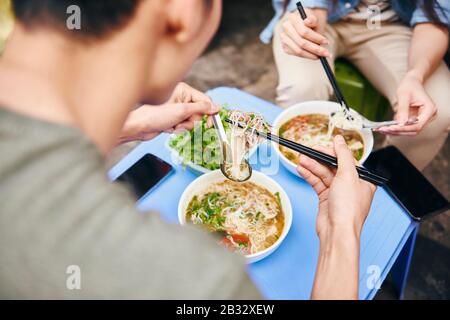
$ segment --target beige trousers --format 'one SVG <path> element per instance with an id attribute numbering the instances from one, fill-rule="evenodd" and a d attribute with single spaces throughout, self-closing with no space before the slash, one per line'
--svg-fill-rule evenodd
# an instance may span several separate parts
<path id="1" fill-rule="evenodd" d="M 411 29 L 399 23 L 387 23 L 377 30 L 369 30 L 365 23 L 345 21 L 341 21 L 326 27 L 326 35 L 330 43 L 329 48 L 333 57 L 345 57 L 355 65 L 375 87 L 388 99 L 395 110 L 397 103 L 396 90 L 407 71 L 408 54 L 412 33 Z M 385 145 L 394 145 L 400 149 L 416 167 L 421 170 L 427 166 L 437 154 L 446 141 L 450 127 L 450 73 L 444 61 L 424 85 L 426 90 L 438 108 L 437 118 L 432 122 L 415 137 L 393 136 L 387 136 Z M 333 94 L 332 88 L 319 62 L 288 55 L 283 51 L 280 40 L 281 21 L 276 27 L 273 45 L 274 54 L 279 74 L 279 84 L 277 88 L 277 101 L 280 106 L 287 107 L 299 102 L 311 100 L 328 100 Z M 334 61 L 330 61 L 332 66 Z"/>

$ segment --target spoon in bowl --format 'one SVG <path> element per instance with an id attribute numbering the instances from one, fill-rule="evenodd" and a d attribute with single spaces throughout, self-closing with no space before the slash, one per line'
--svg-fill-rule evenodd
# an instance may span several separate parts
<path id="1" fill-rule="evenodd" d="M 213 115 L 213 122 L 216 129 L 218 133 L 218 137 L 222 155 L 220 167 L 221 171 L 226 178 L 233 181 L 238 182 L 244 182 L 250 179 L 252 175 L 252 168 L 246 159 L 243 159 L 243 161 L 240 165 L 240 171 L 241 173 L 238 178 L 231 174 L 233 165 L 232 149 L 228 141 L 228 139 L 219 114 Z"/>
<path id="2" fill-rule="evenodd" d="M 383 127 L 388 127 L 390 126 L 399 125 L 399 122 L 394 120 L 390 121 L 385 121 L 377 122 L 369 120 L 363 116 L 359 114 L 355 114 L 352 116 L 353 120 L 351 124 L 353 126 L 358 126 L 358 128 L 351 128 L 360 130 L 363 129 L 375 130 L 379 129 Z M 411 118 L 403 125 L 407 126 L 416 124 L 419 120 L 416 118 Z M 338 113 L 333 111 L 330 115 L 331 119 L 332 118 Z M 355 121 L 355 118 L 359 118 L 359 121 Z M 345 129 L 347 128 L 343 128 L 341 129 Z"/>
<path id="3" fill-rule="evenodd" d="M 397 125 L 401 124 L 399 122 L 394 120 L 392 121 L 387 121 L 377 122 L 371 121 L 365 118 L 363 118 L 363 128 L 372 130 L 376 130 L 381 128 L 383 127 L 387 127 Z M 412 118 L 407 121 L 404 125 L 407 126 L 416 124 L 419 120 L 416 118 Z"/>

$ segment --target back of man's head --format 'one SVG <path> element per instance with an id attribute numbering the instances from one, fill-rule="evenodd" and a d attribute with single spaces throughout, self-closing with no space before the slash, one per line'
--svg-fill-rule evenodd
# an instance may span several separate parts
<path id="1" fill-rule="evenodd" d="M 221 5 L 221 0 L 13 0 L 13 8 L 20 30 L 30 35 L 36 31 L 43 31 L 43 39 L 47 31 L 58 34 L 74 45 L 105 43 L 110 40 L 121 39 L 121 43 L 113 46 L 115 52 L 119 48 L 137 48 L 122 55 L 127 56 L 126 61 L 132 61 L 143 60 L 141 69 L 148 68 L 148 78 L 145 93 L 142 99 L 146 102 L 158 103 L 165 100 L 176 83 L 181 80 L 193 62 L 203 50 L 217 28 L 220 19 Z M 78 26 L 73 26 L 73 21 L 78 15 Z M 99 56 L 92 64 L 105 59 Z M 138 35 L 140 43 L 134 41 Z M 112 54 L 111 50 L 103 50 L 107 53 Z M 126 35 L 123 37 L 114 37 L 120 34 Z M 72 50 L 72 54 L 81 50 Z"/>
<path id="2" fill-rule="evenodd" d="M 77 8 L 82 16 L 82 27 L 74 31 L 83 36 L 93 36 L 100 37 L 116 29 L 127 22 L 132 16 L 141 0 L 44 0 L 13 0 L 13 7 L 17 20 L 25 26 L 31 28 L 42 26 L 46 26 L 63 30 L 67 25 L 67 20 L 70 12 L 70 8 Z"/>

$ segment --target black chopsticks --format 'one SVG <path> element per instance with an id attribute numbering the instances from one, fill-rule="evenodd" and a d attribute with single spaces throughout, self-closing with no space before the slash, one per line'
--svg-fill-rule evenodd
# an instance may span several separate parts
<path id="1" fill-rule="evenodd" d="M 337 158 L 295 142 L 269 133 L 261 132 L 250 128 L 247 130 L 251 130 L 256 134 L 261 137 L 279 144 L 290 149 L 305 155 L 315 160 L 327 165 L 337 168 L 338 166 L 338 162 Z M 378 186 L 382 186 L 388 182 L 388 179 L 369 170 L 363 167 L 357 166 L 356 169 L 360 178 L 364 180 L 374 184 Z M 232 120 L 226 119 L 225 121 L 229 123 L 233 124 Z M 238 124 L 241 128 L 242 126 Z"/>
<path id="2" fill-rule="evenodd" d="M 338 101 L 346 110 L 350 110 L 341 91 L 334 74 L 326 58 L 324 57 L 319 57 L 320 61 L 332 86 Z M 300 1 L 299 0 L 296 5 L 302 19 L 304 20 L 308 17 Z"/>

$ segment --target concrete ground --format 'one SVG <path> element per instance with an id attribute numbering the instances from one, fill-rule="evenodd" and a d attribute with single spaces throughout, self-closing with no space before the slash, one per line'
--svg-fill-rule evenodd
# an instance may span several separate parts
<path id="1" fill-rule="evenodd" d="M 187 79 L 188 83 L 202 90 L 206 90 L 218 86 L 228 86 L 237 87 L 267 100 L 274 101 L 277 81 L 277 74 L 273 59 L 271 46 L 262 44 L 258 38 L 259 33 L 273 16 L 273 11 L 269 0 L 248 0 L 242 1 L 226 0 L 224 7 L 224 18 L 218 34 L 207 51 L 195 64 Z M 450 299 L 450 293 L 450 212 L 422 223 L 417 241 L 405 297 L 407 299 Z M 429 167 L 425 170 L 425 174 L 432 182 L 446 197 L 450 199 L 450 139 Z M 376 299 L 390 299 L 395 298 L 394 292 L 390 283 L 386 281 Z"/>

